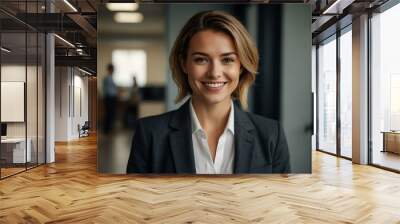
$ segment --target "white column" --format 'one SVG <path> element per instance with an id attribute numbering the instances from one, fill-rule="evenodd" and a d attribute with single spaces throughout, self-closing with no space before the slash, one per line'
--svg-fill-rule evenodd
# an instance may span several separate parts
<path id="1" fill-rule="evenodd" d="M 46 83 L 47 87 L 46 98 L 47 96 L 46 103 L 47 103 L 46 110 L 46 142 L 46 163 L 51 163 L 55 161 L 55 148 L 54 144 L 55 126 L 55 68 L 55 53 L 54 34 L 47 34 L 46 39 L 47 50 L 46 53 L 46 59 L 47 63 L 46 70 Z"/>
<path id="2" fill-rule="evenodd" d="M 352 60 L 353 64 L 352 69 L 353 76 L 352 83 L 352 93 L 353 97 L 352 104 L 352 161 L 358 164 L 368 164 L 368 38 L 368 15 L 361 15 L 361 16 L 353 20 L 352 29 L 353 32 L 352 37 L 352 53 L 353 51 Z"/>
<path id="3" fill-rule="evenodd" d="M 51 32 L 50 34 L 46 34 L 46 91 L 46 159 L 45 163 L 50 163 L 55 162 L 55 147 L 54 143 L 55 129 L 55 43 L 54 36 Z M 54 5 L 50 1 L 46 1 L 47 12 L 54 12 Z"/>

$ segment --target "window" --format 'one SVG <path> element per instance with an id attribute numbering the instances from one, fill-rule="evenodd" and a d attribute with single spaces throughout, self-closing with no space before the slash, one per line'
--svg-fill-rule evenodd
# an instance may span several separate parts
<path id="1" fill-rule="evenodd" d="M 390 122 L 389 121 L 390 126 L 390 130 L 396 131 L 400 130 L 400 73 L 396 74 L 391 74 L 390 81 L 390 118 L 389 116 Z"/>
<path id="2" fill-rule="evenodd" d="M 334 35 L 332 38 L 325 43 L 321 44 L 318 49 L 318 119 L 318 149 L 332 153 L 336 153 L 336 83 L 336 40 Z"/>
<path id="3" fill-rule="evenodd" d="M 350 28 L 347 32 L 345 31 L 340 37 L 340 140 L 340 154 L 345 157 L 352 158 L 352 37 L 351 26 Z"/>
<path id="4" fill-rule="evenodd" d="M 115 68 L 115 72 L 114 79 L 116 85 L 122 87 L 129 87 L 133 86 L 133 78 L 136 77 L 137 84 L 140 86 L 144 86 L 146 84 L 147 76 L 147 58 L 145 50 L 127 50 L 117 49 L 112 52 L 112 62 Z"/>
<path id="5" fill-rule="evenodd" d="M 372 163 L 378 165 L 393 169 L 400 170 L 400 149 L 397 153 L 396 151 L 400 146 L 400 131 L 400 121 L 400 65 L 399 61 L 400 43 L 400 31 L 397 26 L 400 22 L 400 4 L 399 4 L 379 14 L 375 14 L 371 19 L 371 53 L 371 110 L 371 117 Z"/>

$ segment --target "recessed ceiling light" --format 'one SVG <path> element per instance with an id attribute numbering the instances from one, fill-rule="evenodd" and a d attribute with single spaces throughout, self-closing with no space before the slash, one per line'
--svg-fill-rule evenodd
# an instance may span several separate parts
<path id="1" fill-rule="evenodd" d="M 334 4 L 332 4 L 321 13 L 323 14 L 342 14 L 344 9 L 354 2 L 356 0 L 337 0 L 332 3 Z"/>
<path id="2" fill-rule="evenodd" d="M 68 0 L 64 0 L 64 3 L 68 5 L 74 12 L 78 12 L 78 11 Z"/>
<path id="3" fill-rule="evenodd" d="M 7 53 L 10 53 L 12 51 L 6 48 L 2 47 L 0 48 L 2 52 L 3 51 Z"/>
<path id="4" fill-rule="evenodd" d="M 79 70 L 84 73 L 90 76 L 94 75 L 93 74 L 85 70 L 78 67 L 77 66 L 78 70 Z"/>
<path id="5" fill-rule="evenodd" d="M 75 48 L 75 45 L 74 45 L 65 39 L 60 36 L 56 34 L 53 35 L 62 41 L 66 44 L 73 48 Z"/>
<path id="6" fill-rule="evenodd" d="M 134 11 L 138 9 L 139 7 L 140 6 L 136 3 L 107 3 L 106 6 L 108 10 L 113 11 Z"/>
<path id="7" fill-rule="evenodd" d="M 114 20 L 119 23 L 138 23 L 142 22 L 144 18 L 142 14 L 138 12 L 119 12 L 114 15 Z"/>

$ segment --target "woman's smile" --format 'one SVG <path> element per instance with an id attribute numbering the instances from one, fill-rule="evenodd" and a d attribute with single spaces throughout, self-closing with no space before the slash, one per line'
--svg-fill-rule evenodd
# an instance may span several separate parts
<path id="1" fill-rule="evenodd" d="M 202 82 L 202 83 L 206 88 L 208 90 L 212 92 L 218 92 L 229 82 L 223 82 L 223 81 L 218 82 L 218 81 L 209 82 L 205 81 L 207 82 Z"/>

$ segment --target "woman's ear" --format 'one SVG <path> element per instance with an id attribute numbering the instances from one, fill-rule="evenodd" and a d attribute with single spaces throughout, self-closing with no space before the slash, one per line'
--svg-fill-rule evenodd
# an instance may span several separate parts
<path id="1" fill-rule="evenodd" d="M 187 73 L 187 71 L 185 61 L 184 59 L 180 59 L 180 65 L 182 70 L 186 75 Z"/>

